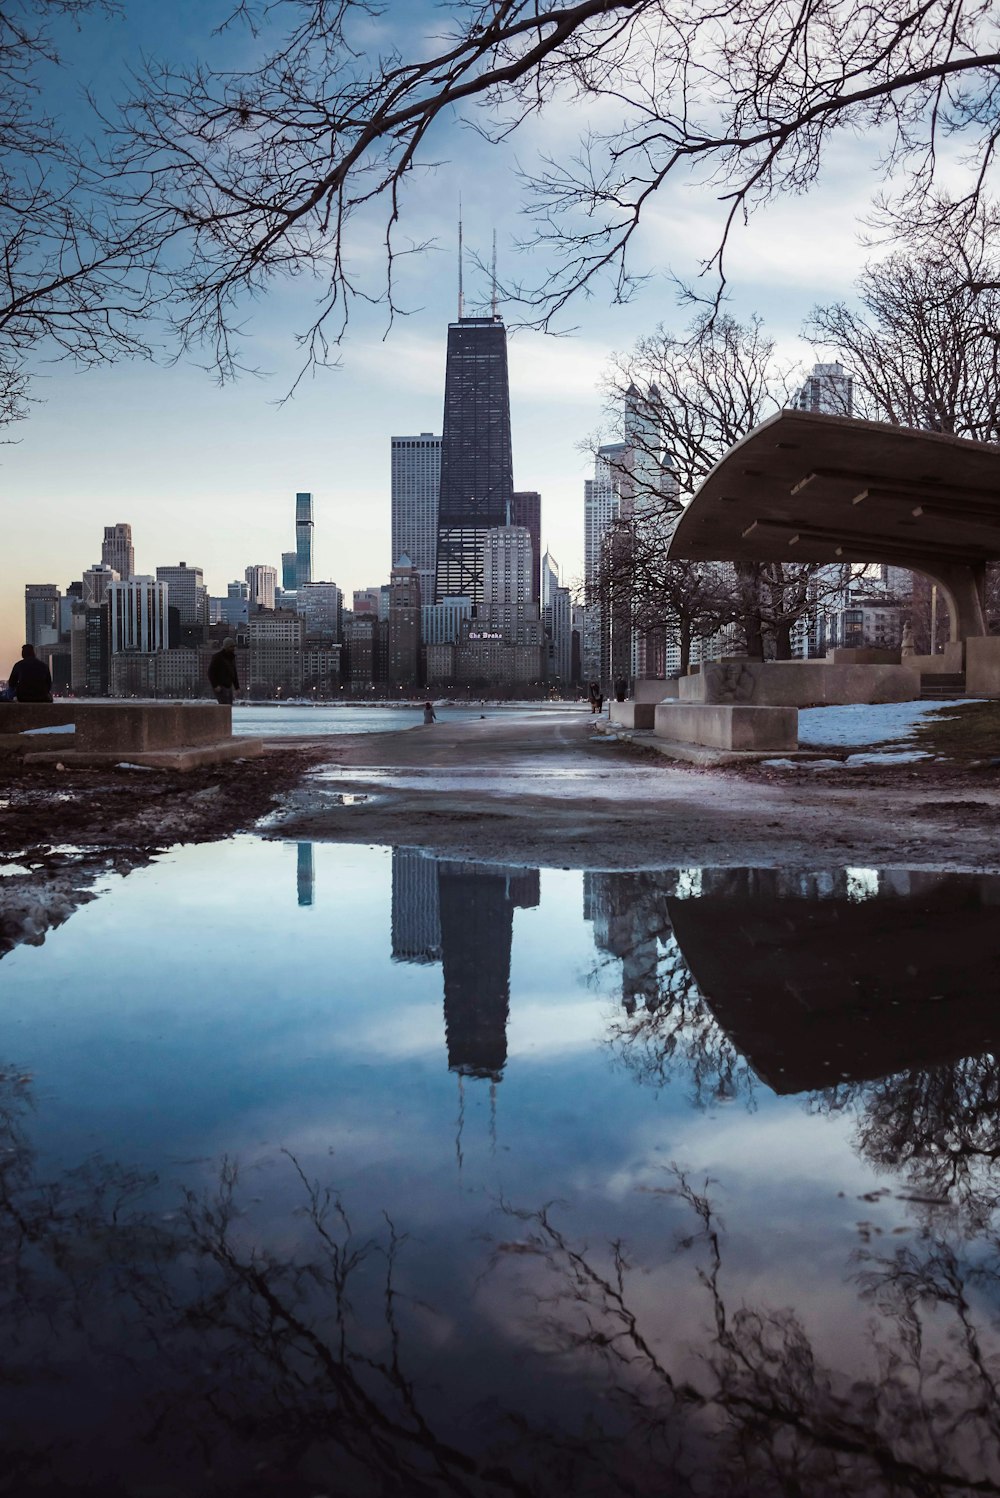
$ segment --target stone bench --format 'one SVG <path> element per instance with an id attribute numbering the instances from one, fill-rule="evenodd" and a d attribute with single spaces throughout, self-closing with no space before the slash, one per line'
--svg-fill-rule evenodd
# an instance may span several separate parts
<path id="1" fill-rule="evenodd" d="M 49 704 L 0 703 L 0 737 L 8 744 L 14 742 L 28 751 L 23 754 L 24 763 L 112 763 L 124 759 L 157 767 L 187 769 L 225 759 L 262 753 L 261 740 L 232 737 L 231 708 L 207 701 L 85 701 L 67 699 Z M 36 731 L 55 729 L 72 724 L 72 737 Z"/>
<path id="2" fill-rule="evenodd" d="M 654 731 L 657 737 L 679 745 L 693 745 L 724 751 L 767 754 L 794 751 L 798 748 L 798 715 L 797 708 L 685 702 L 662 702 L 655 709 Z"/>
<path id="3" fill-rule="evenodd" d="M 644 702 L 627 701 L 623 703 L 613 701 L 610 706 L 610 721 L 618 726 L 634 730 L 652 730 L 654 726 L 656 704 L 652 702 Z"/>

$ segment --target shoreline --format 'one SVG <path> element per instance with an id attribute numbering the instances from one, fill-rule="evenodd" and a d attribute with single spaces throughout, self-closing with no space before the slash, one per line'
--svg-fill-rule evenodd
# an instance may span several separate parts
<path id="1" fill-rule="evenodd" d="M 665 759 L 654 750 L 594 735 L 590 714 L 570 708 L 543 723 L 528 724 L 514 716 L 327 741 L 327 764 L 306 775 L 264 832 L 267 837 L 409 846 L 468 859 L 547 866 L 615 869 L 708 866 L 784 866 L 805 869 L 858 864 L 870 867 L 916 867 L 1000 873 L 1000 782 L 995 774 L 940 762 L 827 771 L 781 772 L 759 764 L 708 769 Z"/>
<path id="2" fill-rule="evenodd" d="M 777 867 L 804 872 L 849 867 L 1000 874 L 1000 777 L 958 764 L 928 761 L 905 767 L 788 773 L 758 765 L 708 769 L 667 760 L 652 750 L 594 733 L 590 713 L 570 707 L 541 721 L 525 712 L 374 734 L 274 737 L 259 759 L 236 760 L 184 774 L 119 768 L 73 769 L 7 764 L 0 778 L 0 956 L 23 942 L 39 943 L 82 904 L 98 896 L 102 879 L 144 867 L 173 847 L 249 834 L 273 840 L 333 842 L 419 848 L 438 855 L 478 863 L 616 871 L 710 867 Z"/>

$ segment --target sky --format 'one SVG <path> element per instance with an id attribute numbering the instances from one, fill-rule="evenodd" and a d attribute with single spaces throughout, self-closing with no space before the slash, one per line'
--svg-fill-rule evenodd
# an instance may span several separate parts
<path id="1" fill-rule="evenodd" d="M 432 237 L 438 247 L 406 261 L 402 291 L 409 313 L 388 329 L 385 308 L 359 308 L 336 369 L 320 371 L 283 402 L 301 364 L 295 336 L 311 319 L 317 288 L 304 278 L 278 285 L 247 312 L 246 356 L 265 373 L 220 388 L 195 359 L 136 361 L 84 372 L 64 363 L 36 363 L 30 417 L 7 430 L 0 451 L 0 490 L 5 498 L 4 564 L 0 578 L 0 671 L 15 658 L 23 638 L 23 585 L 53 581 L 62 589 L 99 559 L 104 525 L 130 522 L 139 572 L 182 561 L 202 568 L 210 593 L 221 593 L 253 563 L 273 564 L 294 545 L 294 495 L 302 489 L 314 493 L 316 577 L 335 581 L 346 592 L 388 581 L 390 554 L 390 435 L 441 430 L 447 323 L 456 316 L 458 200 L 461 194 L 466 246 L 466 312 L 486 304 L 490 288 L 473 257 L 488 261 L 492 232 L 497 231 L 500 281 L 523 273 L 513 246 L 523 234 L 515 169 L 540 153 L 570 146 L 583 125 L 578 112 L 561 110 L 538 122 L 508 150 L 490 146 L 455 122 L 443 122 L 425 150 L 435 169 L 419 174 L 403 208 L 402 231 L 419 241 Z M 679 331 L 691 317 L 677 302 L 674 275 L 692 281 L 722 217 L 712 194 L 677 187 L 653 203 L 638 240 L 633 266 L 651 276 L 629 305 L 612 306 L 605 285 L 569 309 L 564 337 L 513 329 L 509 349 L 515 487 L 543 494 L 543 538 L 571 585 L 583 574 L 583 484 L 592 467 L 579 445 L 603 423 L 600 377 L 610 358 L 662 323 Z M 803 321 L 815 304 L 847 298 L 865 257 L 857 225 L 880 181 L 870 148 L 845 136 L 830 156 L 820 188 L 779 202 L 736 233 L 729 262 L 733 314 L 761 313 L 783 356 L 810 365 L 816 353 L 799 337 Z M 106 99 L 121 95 L 141 52 L 177 58 L 236 56 L 246 39 L 212 36 L 212 6 L 187 0 L 171 8 L 127 0 L 119 17 L 93 20 L 62 38 L 64 65 L 52 88 L 52 107 L 83 125 L 85 88 Z M 378 45 L 405 36 L 424 5 L 392 0 L 379 24 Z M 521 315 L 501 305 L 510 326 Z"/>

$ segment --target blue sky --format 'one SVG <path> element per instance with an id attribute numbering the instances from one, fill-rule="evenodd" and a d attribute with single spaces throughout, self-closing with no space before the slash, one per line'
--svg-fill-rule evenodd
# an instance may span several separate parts
<path id="1" fill-rule="evenodd" d="M 441 428 L 446 327 L 456 305 L 455 222 L 462 193 L 467 248 L 487 261 L 492 230 L 497 230 L 501 277 L 521 274 L 512 245 L 523 234 L 514 169 L 540 151 L 570 147 L 581 128 L 580 111 L 560 110 L 538 122 L 508 150 L 493 149 L 455 122 L 441 124 L 424 153 L 435 169 L 413 174 L 401 231 L 441 247 L 406 262 L 401 294 L 411 313 L 387 332 L 384 308 L 358 308 L 339 368 L 303 382 L 293 401 L 279 405 L 300 366 L 294 333 L 310 323 L 316 289 L 303 279 L 279 285 L 249 313 L 246 349 L 249 362 L 269 372 L 221 389 L 193 360 L 161 365 L 139 362 L 83 373 L 63 364 L 38 366 L 33 393 L 38 403 L 0 451 L 0 481 L 6 500 L 5 563 L 0 599 L 0 670 L 15 656 L 23 630 L 23 584 L 31 582 L 66 584 L 99 559 L 104 524 L 131 522 L 140 570 L 183 561 L 203 568 L 211 592 L 220 592 L 251 563 L 280 564 L 280 552 L 292 546 L 294 493 L 310 489 L 315 495 L 317 573 L 350 590 L 386 580 L 389 566 L 389 436 Z M 516 486 L 543 494 L 543 535 L 570 582 L 582 573 L 582 493 L 589 466 L 577 444 L 601 422 L 600 373 L 612 351 L 623 351 L 660 322 L 680 328 L 689 315 L 677 305 L 670 272 L 692 279 L 721 218 L 711 194 L 677 187 L 654 205 L 636 245 L 635 268 L 653 274 L 629 306 L 611 307 L 606 286 L 573 306 L 565 321 L 578 330 L 564 339 L 521 330 L 509 340 Z M 797 335 L 813 304 L 846 296 L 863 258 L 855 225 L 877 184 L 868 150 L 846 137 L 830 158 L 821 190 L 776 205 L 735 236 L 729 262 L 735 314 L 761 313 L 788 358 L 812 359 Z M 250 44 L 240 32 L 213 39 L 211 7 L 190 3 L 164 8 L 126 0 L 124 15 L 63 36 L 64 67 L 52 105 L 82 121 L 81 91 L 87 85 L 106 98 L 122 92 L 130 65 L 144 52 L 188 60 L 197 55 L 232 56 Z M 384 40 L 400 35 L 431 8 L 394 2 L 378 25 Z M 465 305 L 489 296 L 483 276 L 468 265 Z"/>

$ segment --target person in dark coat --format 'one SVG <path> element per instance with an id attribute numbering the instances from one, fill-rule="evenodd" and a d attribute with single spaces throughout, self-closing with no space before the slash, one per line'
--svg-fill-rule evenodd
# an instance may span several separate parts
<path id="1" fill-rule="evenodd" d="M 48 667 L 36 657 L 34 648 L 30 643 L 22 646 L 21 659 L 12 668 L 8 678 L 7 698 L 27 703 L 52 702 L 52 678 Z"/>
<path id="2" fill-rule="evenodd" d="M 239 689 L 239 684 L 236 660 L 236 641 L 228 636 L 223 642 L 223 646 L 211 659 L 208 669 L 208 677 L 217 701 L 221 705 L 232 705 L 235 691 Z"/>

